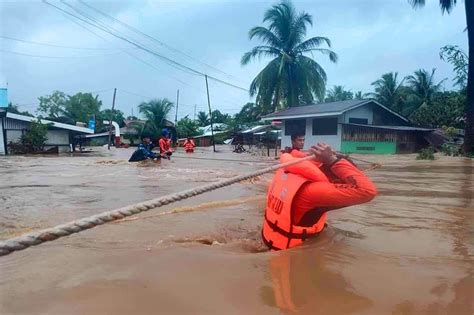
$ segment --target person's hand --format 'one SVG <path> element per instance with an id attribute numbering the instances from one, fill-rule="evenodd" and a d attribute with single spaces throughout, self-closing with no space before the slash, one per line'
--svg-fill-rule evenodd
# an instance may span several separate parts
<path id="1" fill-rule="evenodd" d="M 311 154 L 315 155 L 316 159 L 324 164 L 329 165 L 330 165 L 337 160 L 337 157 L 335 153 L 332 148 L 328 145 L 324 143 L 318 143 L 317 145 L 313 146 L 309 150 Z"/>

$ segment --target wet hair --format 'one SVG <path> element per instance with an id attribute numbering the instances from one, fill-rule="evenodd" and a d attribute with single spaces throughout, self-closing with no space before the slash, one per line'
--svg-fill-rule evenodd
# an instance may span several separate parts
<path id="1" fill-rule="evenodd" d="M 306 135 L 299 133 L 294 133 L 296 134 L 292 134 L 291 137 L 291 141 L 295 141 L 298 137 L 303 137 Z"/>

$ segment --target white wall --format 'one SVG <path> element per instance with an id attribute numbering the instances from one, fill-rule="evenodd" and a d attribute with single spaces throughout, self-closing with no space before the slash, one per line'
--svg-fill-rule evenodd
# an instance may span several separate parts
<path id="1" fill-rule="evenodd" d="M 306 126 L 305 143 L 304 150 L 308 150 L 309 148 L 317 143 L 323 142 L 329 144 L 332 148 L 336 150 L 340 150 L 341 146 L 341 142 L 342 126 L 338 124 L 338 130 L 337 135 L 322 135 L 312 136 L 312 122 L 313 118 L 306 118 Z M 287 147 L 285 146 L 291 147 L 291 135 L 285 135 L 285 126 L 286 120 L 283 120 L 282 133 L 282 148 Z M 342 122 L 342 116 L 338 116 L 338 123 L 343 123 Z M 364 118 L 363 116 L 359 118 Z"/>
<path id="2" fill-rule="evenodd" d="M 46 135 L 47 139 L 45 143 L 45 145 L 53 144 L 54 145 L 68 145 L 69 143 L 69 131 L 67 130 L 48 130 L 47 134 Z"/>
<path id="3" fill-rule="evenodd" d="M 359 118 L 366 119 L 368 120 L 368 124 L 371 125 L 373 124 L 373 112 L 372 108 L 368 105 L 365 105 L 349 111 L 343 114 L 344 123 L 349 123 L 349 118 Z"/>
<path id="4" fill-rule="evenodd" d="M 20 130 L 6 130 L 7 142 L 7 144 L 11 142 L 16 142 L 20 141 L 20 139 L 22 135 L 22 131 Z"/>
<path id="5" fill-rule="evenodd" d="M 4 139 L 3 130 L 3 119 L 0 119 L 0 155 L 5 155 Z"/>

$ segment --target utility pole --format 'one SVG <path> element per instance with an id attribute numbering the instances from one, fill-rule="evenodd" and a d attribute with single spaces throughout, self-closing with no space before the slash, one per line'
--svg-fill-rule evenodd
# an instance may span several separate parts
<path id="1" fill-rule="evenodd" d="M 197 105 L 195 103 L 194 108 L 194 114 L 193 119 L 195 122 L 196 118 L 196 109 Z"/>
<path id="2" fill-rule="evenodd" d="M 108 150 L 110 150 L 112 134 L 112 125 L 113 113 L 115 104 L 116 92 L 116 90 L 118 89 L 114 88 L 113 100 L 112 107 L 110 115 L 109 124 L 109 131 L 108 146 Z"/>
<path id="3" fill-rule="evenodd" d="M 213 151 L 216 152 L 215 145 L 213 128 L 213 124 L 211 107 L 209 93 L 208 82 L 207 75 L 205 75 L 205 79 L 206 85 L 207 95 L 209 112 L 211 128 L 211 137 L 213 145 Z"/>
<path id="4" fill-rule="evenodd" d="M 177 124 L 178 111 L 179 99 L 179 90 L 178 88 L 177 93 L 176 109 L 175 120 L 175 128 Z"/>
<path id="5" fill-rule="evenodd" d="M 133 106 L 131 109 L 131 116 L 133 117 L 134 116 L 133 111 Z"/>

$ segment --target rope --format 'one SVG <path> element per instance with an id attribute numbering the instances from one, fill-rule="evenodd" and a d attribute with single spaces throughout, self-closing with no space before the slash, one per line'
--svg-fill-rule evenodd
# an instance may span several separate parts
<path id="1" fill-rule="evenodd" d="M 27 234 L 0 242 L 0 256 L 8 255 L 13 252 L 23 250 L 29 247 L 34 246 L 79 232 L 110 222 L 114 221 L 175 202 L 208 192 L 213 190 L 231 185 L 235 183 L 268 173 L 275 171 L 275 170 L 297 164 L 301 162 L 314 159 L 313 154 L 307 157 L 261 169 L 251 173 L 241 175 L 214 183 L 205 185 L 173 194 L 163 196 L 158 198 L 95 215 L 70 222 L 50 228 Z"/>

